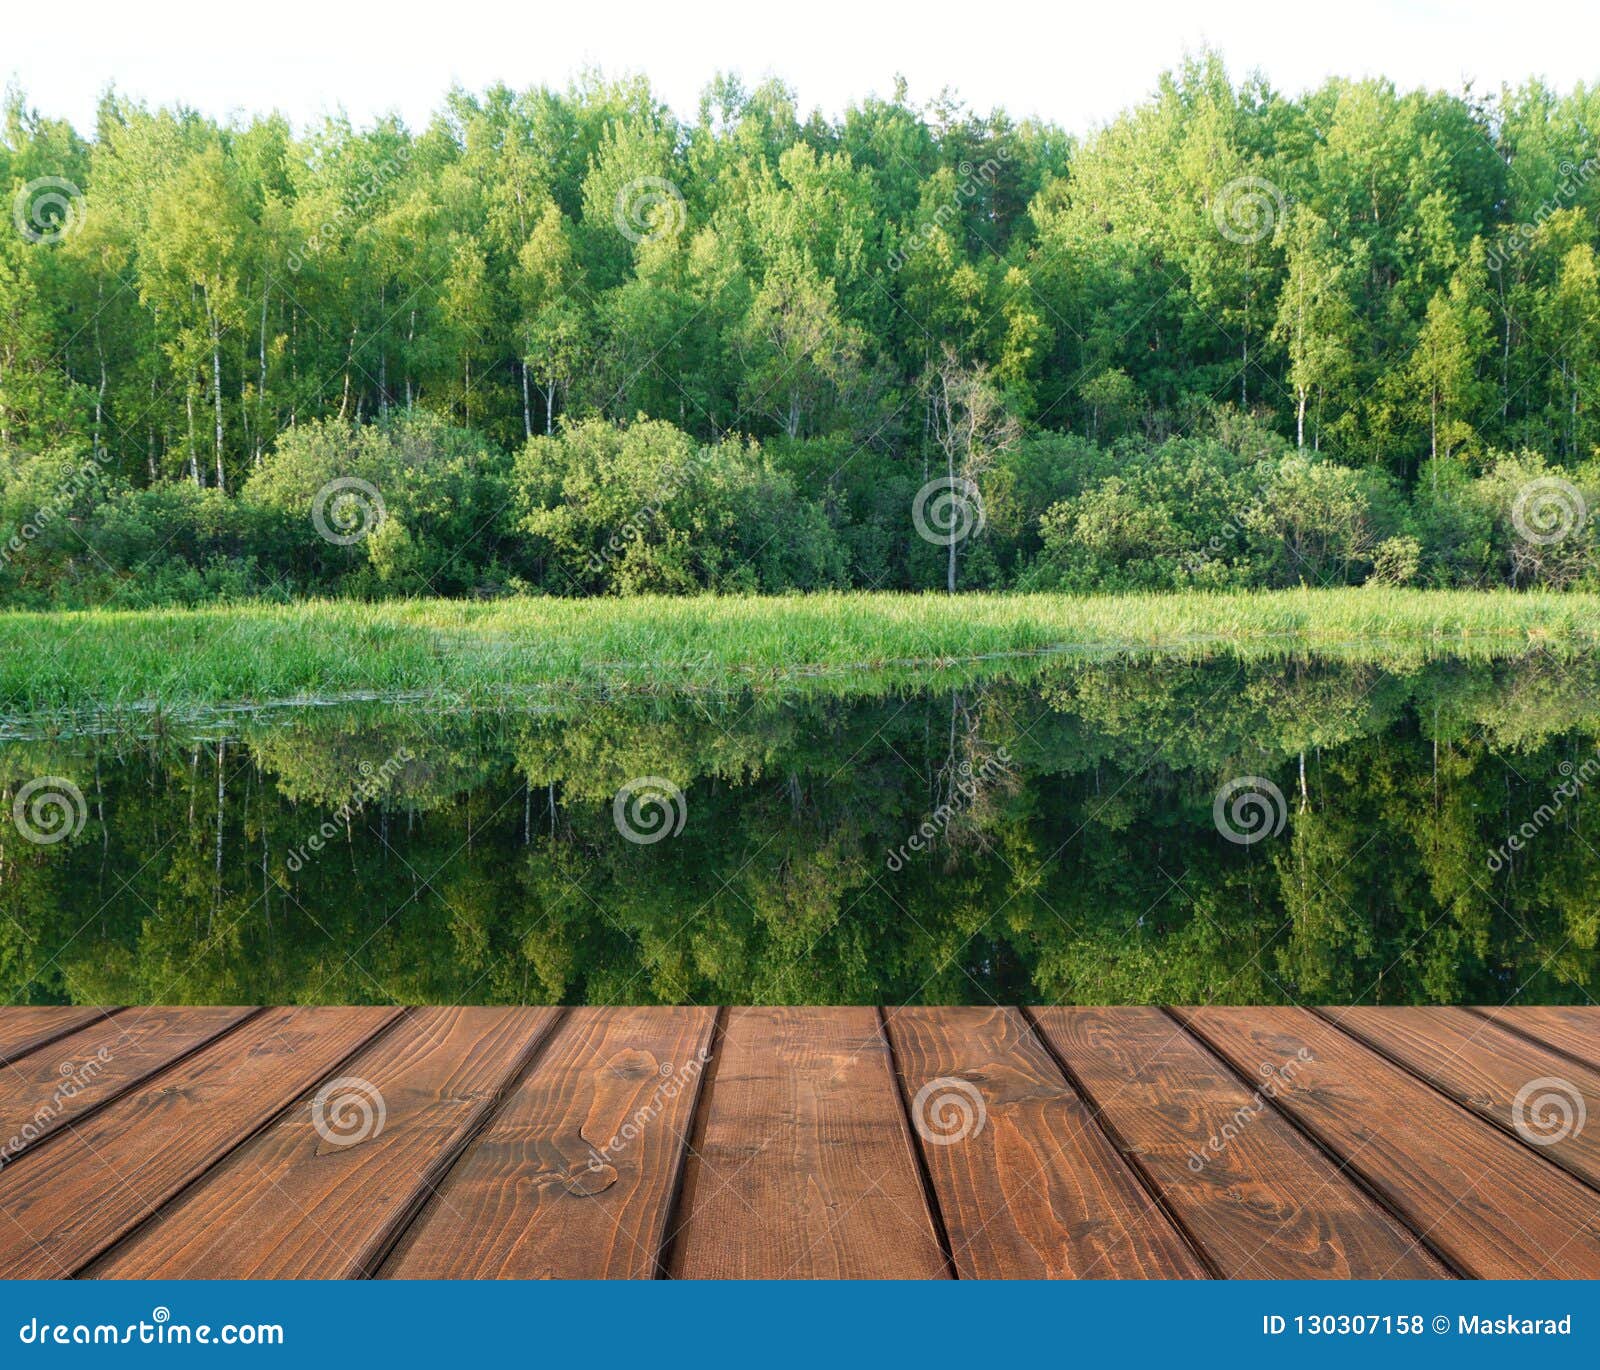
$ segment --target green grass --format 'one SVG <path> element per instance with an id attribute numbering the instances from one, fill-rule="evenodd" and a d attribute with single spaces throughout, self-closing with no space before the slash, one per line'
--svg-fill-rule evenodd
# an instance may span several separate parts
<path id="1" fill-rule="evenodd" d="M 933 678 L 952 681 L 992 672 L 1028 670 L 1052 653 L 1148 650 L 1257 656 L 1309 652 L 1388 661 L 1413 656 L 1511 657 L 1531 648 L 1587 653 L 1600 641 L 1600 595 L 1423 591 L 1365 588 L 1321 591 L 1123 596 L 830 594 L 776 598 L 351 602 L 316 601 L 289 606 L 239 605 L 191 610 L 0 614 L 0 715 L 142 707 L 180 711 L 298 699 L 419 693 L 474 701 L 539 690 L 804 686 L 852 693 Z"/>

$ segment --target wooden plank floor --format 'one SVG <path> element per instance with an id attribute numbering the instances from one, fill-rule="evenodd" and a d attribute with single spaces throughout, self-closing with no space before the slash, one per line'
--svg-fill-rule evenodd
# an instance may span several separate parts
<path id="1" fill-rule="evenodd" d="M 1600 1278 L 1600 1009 L 426 1008 L 0 1009 L 0 1276 L 60 1278 Z"/>

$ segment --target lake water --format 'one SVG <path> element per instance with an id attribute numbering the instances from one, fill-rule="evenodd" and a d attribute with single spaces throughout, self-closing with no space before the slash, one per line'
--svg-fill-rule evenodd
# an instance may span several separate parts
<path id="1" fill-rule="evenodd" d="M 819 692 L 550 698 L 491 713 L 439 711 L 416 701 L 281 710 L 55 736 L 14 720 L 0 744 L 0 991 L 8 1002 L 1240 1002 L 1586 1002 L 1596 989 L 1600 908 L 1600 664 L 1540 656 L 1492 663 L 1120 659 L 1039 664 L 1023 678 L 857 699 Z"/>

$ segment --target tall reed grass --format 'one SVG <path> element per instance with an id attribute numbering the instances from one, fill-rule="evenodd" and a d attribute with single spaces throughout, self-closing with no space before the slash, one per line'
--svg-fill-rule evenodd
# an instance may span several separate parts
<path id="1" fill-rule="evenodd" d="M 1358 589 L 1130 596 L 822 594 L 772 598 L 517 599 L 498 601 L 312 601 L 287 606 L 245 604 L 187 610 L 0 613 L 0 713 L 12 716 L 52 710 L 209 707 L 366 694 L 489 699 L 521 690 L 815 687 L 838 692 L 1024 670 L 1029 659 L 1058 653 L 1171 652 L 1257 656 L 1303 652 L 1392 661 L 1397 655 L 1495 657 L 1530 651 L 1588 652 L 1600 642 L 1600 596 L 1582 594 Z"/>

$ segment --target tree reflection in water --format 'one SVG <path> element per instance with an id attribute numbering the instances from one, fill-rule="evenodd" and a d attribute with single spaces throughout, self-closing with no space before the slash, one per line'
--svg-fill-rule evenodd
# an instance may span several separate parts
<path id="1" fill-rule="evenodd" d="M 1016 678 L 858 700 L 788 694 L 575 698 L 488 714 L 365 705 L 243 717 L 201 733 L 0 742 L 0 987 L 9 1002 L 1249 1002 L 1584 1002 L 1595 987 L 1600 851 L 1592 815 L 1600 667 L 1538 656 L 1504 662 L 1170 661 L 1059 662 Z M 71 835 L 49 844 L 26 840 L 13 809 L 24 786 L 46 776 L 84 796 Z M 1236 829 L 1218 791 L 1247 777 L 1262 830 Z"/>

